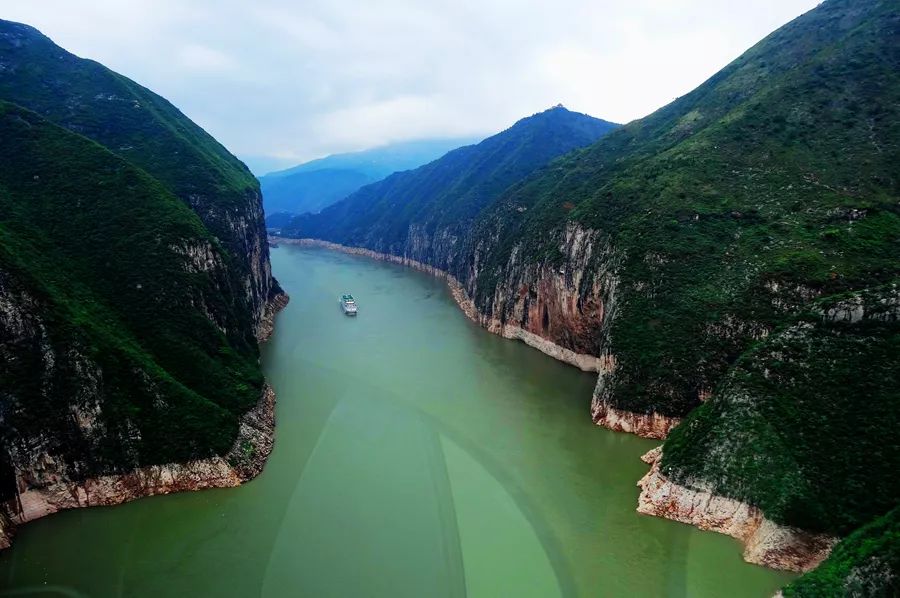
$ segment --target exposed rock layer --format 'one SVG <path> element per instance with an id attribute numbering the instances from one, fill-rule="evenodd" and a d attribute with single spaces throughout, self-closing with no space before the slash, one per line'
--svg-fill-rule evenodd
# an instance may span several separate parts
<path id="1" fill-rule="evenodd" d="M 4 504 L 0 510 L 0 548 L 9 547 L 16 526 L 65 509 L 80 507 L 117 505 L 138 498 L 182 491 L 235 486 L 256 476 L 261 472 L 274 444 L 275 406 L 275 392 L 266 384 L 258 404 L 242 418 L 238 436 L 228 455 L 179 463 L 143 467 L 124 474 L 100 476 L 79 481 L 60 479 L 52 480 L 41 486 L 31 486 L 22 478 L 18 478 L 18 496 Z"/>
<path id="2" fill-rule="evenodd" d="M 591 411 L 593 420 L 596 424 L 611 430 L 635 434 L 643 438 L 660 439 L 665 439 L 673 428 L 681 422 L 680 418 L 669 417 L 656 413 L 644 414 L 618 409 L 611 405 L 595 392 L 592 399 Z"/>
<path id="3" fill-rule="evenodd" d="M 0 505 L 0 551 L 11 545 L 17 526 L 65 509 L 93 506 L 111 506 L 143 497 L 186 491 L 236 486 L 257 476 L 262 471 L 274 445 L 275 425 L 275 391 L 266 383 L 257 404 L 241 418 L 237 437 L 227 455 L 195 460 L 184 463 L 172 463 L 142 467 L 125 473 L 97 476 L 78 481 L 69 480 L 63 475 L 44 475 L 33 472 L 16 472 L 16 496 Z M 273 331 L 275 315 L 288 304 L 289 298 L 282 291 L 267 305 L 260 329 L 260 343 L 269 339 Z M 54 466 L 53 460 L 48 454 L 42 458 L 45 465 Z"/>
<path id="4" fill-rule="evenodd" d="M 278 292 L 265 306 L 263 314 L 257 326 L 257 340 L 262 343 L 268 341 L 274 332 L 274 322 L 276 314 L 288 304 L 289 300 L 289 296 L 283 292 Z"/>
<path id="5" fill-rule="evenodd" d="M 737 538 L 745 545 L 744 558 L 748 562 L 779 569 L 803 572 L 813 569 L 825 559 L 838 540 L 830 536 L 810 533 L 796 528 L 780 525 L 766 518 L 758 508 L 736 500 L 715 495 L 707 491 L 679 485 L 667 479 L 661 472 L 659 466 L 662 454 L 661 446 L 645 454 L 641 459 L 652 466 L 650 470 L 637 484 L 641 489 L 637 510 L 641 513 L 665 518 L 693 525 L 701 529 L 719 532 Z"/>

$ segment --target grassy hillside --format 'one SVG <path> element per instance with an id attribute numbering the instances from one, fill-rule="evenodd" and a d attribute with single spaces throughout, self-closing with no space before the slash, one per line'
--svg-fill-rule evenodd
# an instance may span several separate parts
<path id="1" fill-rule="evenodd" d="M 522 120 L 510 128 L 475 145 L 457 149 L 426 165 L 411 171 L 396 173 L 378 183 L 367 186 L 316 216 L 299 218 L 286 229 L 291 234 L 323 238 L 338 242 L 391 251 L 402 251 L 412 225 L 431 233 L 441 227 L 449 227 L 461 233 L 472 219 L 493 202 L 506 188 L 564 153 L 589 144 L 615 128 L 614 124 L 557 107 Z"/>
<path id="2" fill-rule="evenodd" d="M 26 25 L 0 20 L 0 98 L 32 110 L 48 120 L 100 144 L 155 178 L 196 212 L 208 230 L 220 240 L 227 251 L 226 256 L 234 273 L 234 300 L 243 302 L 249 329 L 271 293 L 276 292 L 267 270 L 268 259 L 258 182 L 241 162 L 164 98 L 98 63 L 77 57 L 61 48 L 35 29 Z"/>
<path id="3" fill-rule="evenodd" d="M 268 300 L 280 289 L 271 277 L 257 182 L 235 157 L 164 99 L 97 63 L 73 56 L 29 26 L 0 20 L 0 377 L 4 382 L 0 391 L 0 492 L 14 492 L 12 477 L 29 489 L 154 464 L 227 453 L 237 435 L 239 417 L 258 401 L 262 387 L 256 336 Z"/>
<path id="4" fill-rule="evenodd" d="M 811 310 L 759 342 L 741 356 L 713 397 L 694 412 L 671 433 L 665 444 L 662 468 L 668 476 L 760 506 L 770 519 L 804 528 L 844 535 L 897 505 L 900 494 L 900 478 L 887 472 L 900 471 L 900 457 L 895 440 L 900 411 L 900 287 L 896 283 L 871 290 L 818 300 Z"/>
<path id="5" fill-rule="evenodd" d="M 3 305 L 0 330 L 3 429 L 2 445 L 20 468 L 36 447 L 62 460 L 73 477 L 120 470 L 140 464 L 178 461 L 227 451 L 236 434 L 238 416 L 257 401 L 262 384 L 255 345 L 243 332 L 244 317 L 231 299 L 222 247 L 191 210 L 155 179 L 97 144 L 46 121 L 37 114 L 0 101 L 0 298 Z"/>
<path id="6" fill-rule="evenodd" d="M 481 304 L 505 275 L 504 265 L 513 246 L 534 261 L 555 260 L 554 233 L 571 220 L 598 231 L 616 256 L 617 304 L 604 349 L 615 355 L 618 367 L 599 389 L 605 402 L 628 411 L 685 416 L 711 394 L 710 400 L 671 435 L 664 448 L 664 470 L 677 481 L 752 502 L 777 521 L 843 535 L 899 502 L 900 488 L 886 472 L 897 468 L 895 429 L 899 422 L 897 313 L 846 328 L 834 323 L 796 319 L 816 305 L 887 290 L 900 274 L 900 73 L 900 5 L 894 0 L 830 0 L 769 36 L 693 92 L 648 117 L 625 126 L 588 149 L 570 155 L 504 194 L 497 207 L 480 225 L 480 235 L 498 237 L 480 273 Z"/>
<path id="7" fill-rule="evenodd" d="M 500 237 L 483 269 L 479 288 L 489 295 L 513 245 L 520 244 L 532 260 L 553 254 L 552 233 L 570 219 L 600 231 L 623 260 L 620 268 L 619 307 L 611 332 L 611 348 L 621 366 L 608 387 L 609 400 L 619 409 L 682 416 L 699 404 L 699 395 L 712 390 L 733 362 L 758 337 L 813 297 L 876 285 L 895 277 L 900 246 L 900 215 L 897 208 L 900 154 L 900 47 L 895 43 L 898 26 L 897 2 L 831 0 L 771 35 L 693 92 L 648 117 L 620 129 L 587 150 L 566 157 L 545 172 L 509 191 L 483 229 Z"/>
<path id="8" fill-rule="evenodd" d="M 838 596 L 876 598 L 890 598 L 900 595 L 900 519 L 900 506 L 853 533 L 836 546 L 829 558 L 815 570 L 805 575 L 784 589 L 785 598 L 814 598 L 826 596 Z"/>
<path id="9" fill-rule="evenodd" d="M 181 197 L 194 193 L 206 194 L 214 188 L 219 198 L 239 202 L 244 192 L 258 188 L 256 181 L 243 164 L 207 133 L 188 119 L 169 102 L 145 88 L 96 62 L 80 58 L 62 49 L 35 29 L 23 24 L 0 20 L 0 62 L 4 67 L 0 75 L 0 97 L 31 109 L 53 122 L 96 141 L 140 167 L 169 186 Z"/>

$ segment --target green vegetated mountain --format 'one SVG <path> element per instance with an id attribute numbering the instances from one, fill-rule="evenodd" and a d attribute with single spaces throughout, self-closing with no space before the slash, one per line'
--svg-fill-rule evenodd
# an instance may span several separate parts
<path id="1" fill-rule="evenodd" d="M 239 417 L 258 402 L 263 383 L 258 363 L 257 336 L 265 325 L 269 303 L 280 291 L 270 272 L 260 196 L 256 180 L 242 164 L 167 101 L 97 63 L 73 56 L 29 26 L 0 20 L 0 394 L 0 500 L 10 499 L 18 491 L 161 463 L 180 462 L 227 452 L 237 436 Z"/>
<path id="2" fill-rule="evenodd" d="M 317 237 L 402 255 L 406 247 L 420 231 L 432 236 L 438 228 L 450 235 L 461 235 L 477 215 L 492 204 L 506 188 L 566 152 L 589 145 L 619 125 L 556 107 L 519 121 L 510 128 L 475 145 L 459 148 L 432 162 L 413 170 L 396 173 L 375 184 L 369 185 L 317 215 L 300 216 L 285 227 L 288 234 Z"/>
<path id="3" fill-rule="evenodd" d="M 767 37 L 694 91 L 649 116 L 614 131 L 589 148 L 570 153 L 503 191 L 495 202 L 474 202 L 453 176 L 426 194 L 434 199 L 423 217 L 407 186 L 391 188 L 393 177 L 358 194 L 380 194 L 362 201 L 354 196 L 313 218 L 297 219 L 295 233 L 402 255 L 439 266 L 458 278 L 485 316 L 522 327 L 575 351 L 606 357 L 616 368 L 600 376 L 594 398 L 595 418 L 616 411 L 686 418 L 664 444 L 662 470 L 674 481 L 752 503 L 777 522 L 844 536 L 887 512 L 900 503 L 900 457 L 895 429 L 900 421 L 900 286 L 900 4 L 895 0 L 829 0 Z M 836 555 L 854 554 L 860 538 L 850 537 Z"/>
<path id="4" fill-rule="evenodd" d="M 397 143 L 356 152 L 332 155 L 260 177 L 268 226 L 277 227 L 277 215 L 285 213 L 290 214 L 314 213 L 344 198 L 365 185 L 382 179 L 392 173 L 412 169 L 436 159 L 451 150 L 478 141 L 470 138 L 448 138 L 419 140 Z M 272 216 L 276 216 L 276 220 L 268 220 Z"/>
<path id="5" fill-rule="evenodd" d="M 900 580 L 896 574 L 900 569 L 900 506 L 885 515 L 855 531 L 836 547 L 827 560 L 811 573 L 802 577 L 784 589 L 783 594 L 786 598 L 817 598 L 831 596 L 841 596 L 890 598 L 900 595 Z"/>

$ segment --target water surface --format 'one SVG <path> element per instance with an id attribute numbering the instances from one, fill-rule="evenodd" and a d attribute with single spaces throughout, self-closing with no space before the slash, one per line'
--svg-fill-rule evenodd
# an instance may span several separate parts
<path id="1" fill-rule="evenodd" d="M 239 488 L 147 498 L 117 507 L 73 510 L 25 525 L 12 548 L 0 556 L 0 595 L 90 596 L 452 596 L 691 596 L 769 596 L 791 577 L 742 562 L 739 544 L 731 538 L 635 513 L 638 480 L 647 470 L 638 457 L 657 443 L 595 427 L 588 416 L 594 376 L 558 362 L 522 344 L 496 337 L 470 323 L 456 307 L 442 281 L 395 265 L 320 250 L 285 247 L 273 250 L 273 271 L 293 300 L 277 320 L 276 334 L 263 351 L 264 368 L 277 393 L 277 443 L 263 475 Z M 357 319 L 343 316 L 336 300 L 344 292 L 354 293 L 361 307 Z"/>

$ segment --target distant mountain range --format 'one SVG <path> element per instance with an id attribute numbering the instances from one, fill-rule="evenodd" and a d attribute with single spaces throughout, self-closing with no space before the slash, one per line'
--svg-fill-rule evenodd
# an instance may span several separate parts
<path id="1" fill-rule="evenodd" d="M 410 240 L 410 230 L 433 231 L 438 227 L 449 226 L 460 235 L 480 211 L 491 205 L 505 189 L 565 153 L 591 144 L 620 125 L 568 110 L 559 106 L 520 120 L 508 129 L 477 144 L 457 149 L 430 163 L 413 170 L 396 173 L 379 182 L 364 187 L 346 199 L 314 215 L 309 214 L 298 217 L 284 227 L 289 234 L 339 240 L 344 243 L 374 248 L 380 251 L 400 253 Z"/>
<path id="2" fill-rule="evenodd" d="M 332 155 L 259 177 L 264 199 L 264 205 L 267 216 L 267 225 L 274 226 L 285 219 L 284 214 L 314 213 L 344 198 L 365 185 L 378 181 L 395 172 L 412 169 L 438 158 L 453 149 L 477 142 L 478 138 L 461 137 L 417 140 L 391 144 L 362 151 Z"/>

